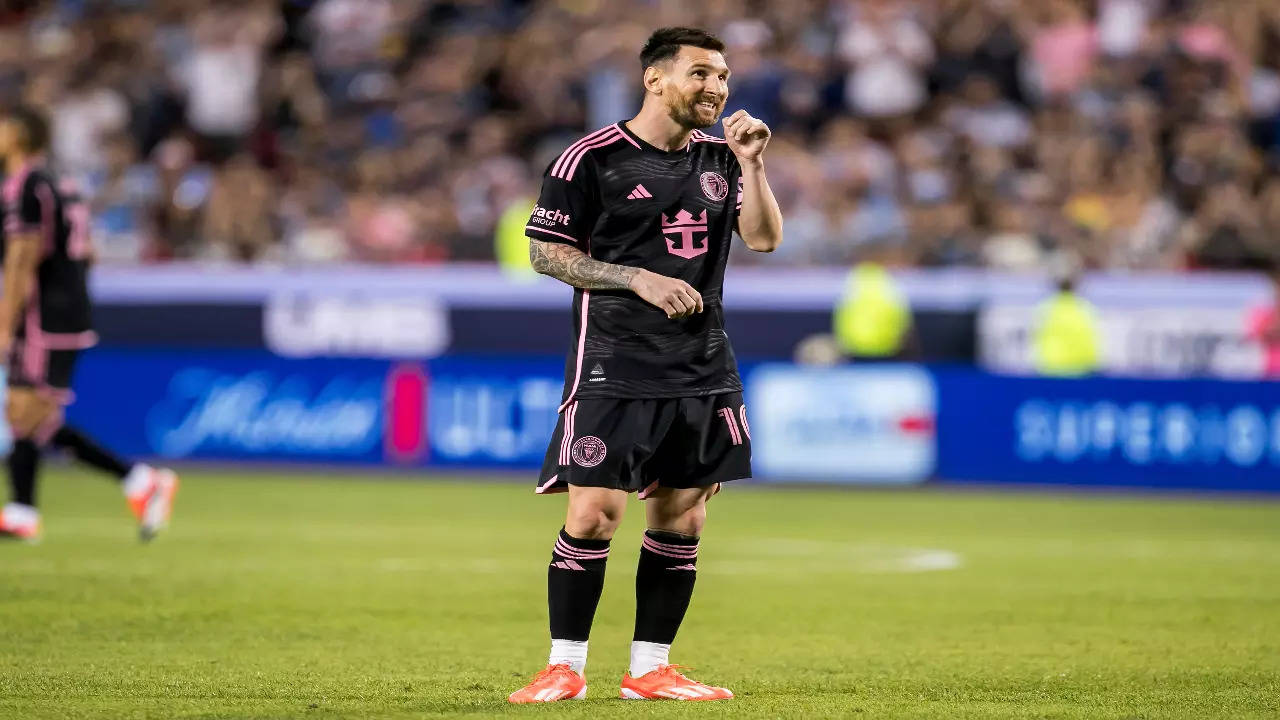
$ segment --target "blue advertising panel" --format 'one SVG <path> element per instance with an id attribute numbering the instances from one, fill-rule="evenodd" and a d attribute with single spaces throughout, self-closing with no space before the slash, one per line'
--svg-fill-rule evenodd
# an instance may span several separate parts
<path id="1" fill-rule="evenodd" d="M 69 419 L 124 454 L 182 460 L 244 460 L 527 469 L 539 467 L 556 422 L 563 381 L 563 361 L 556 358 L 442 358 L 426 362 L 339 358 L 285 358 L 259 349 L 192 352 L 142 349 L 118 350 L 98 349 L 83 355 L 76 374 L 77 401 L 68 410 Z"/>
<path id="2" fill-rule="evenodd" d="M 939 394 L 938 474 L 948 481 L 1037 483 L 1246 491 L 1280 491 L 1280 383 L 1203 380 L 1135 380 L 1096 378 L 1069 380 L 997 376 L 970 369 L 937 369 L 934 374 Z"/>
<path id="3" fill-rule="evenodd" d="M 444 466 L 531 468 L 539 467 L 555 426 L 563 388 L 563 359 L 534 359 L 502 358 L 440 358 L 429 362 L 430 377 L 428 436 L 432 463 Z"/>
<path id="4" fill-rule="evenodd" d="M 85 353 L 76 369 L 76 401 L 68 410 L 68 418 L 122 453 L 178 459 L 275 460 L 309 460 L 329 462 L 381 462 L 384 457 L 384 404 L 391 364 L 381 360 L 284 359 L 263 351 L 206 351 L 198 353 L 163 351 L 117 351 L 102 349 Z"/>
<path id="5" fill-rule="evenodd" d="M 770 481 L 807 480 L 913 483 L 932 476 L 951 482 L 1064 484 L 1280 492 L 1280 383 L 1197 380 L 1046 379 L 997 376 L 969 368 L 933 368 L 893 365 L 816 369 L 777 364 L 743 368 L 757 475 Z M 262 350 L 181 351 L 99 349 L 86 353 L 77 369 L 76 398 L 68 418 L 123 454 L 170 459 L 385 464 L 423 467 L 533 469 L 540 464 L 557 418 L 564 372 L 561 358 L 445 357 L 423 362 L 344 358 L 284 358 Z"/>

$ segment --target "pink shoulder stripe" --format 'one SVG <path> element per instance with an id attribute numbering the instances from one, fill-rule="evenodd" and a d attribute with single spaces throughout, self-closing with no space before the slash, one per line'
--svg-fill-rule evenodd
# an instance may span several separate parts
<path id="1" fill-rule="evenodd" d="M 616 127 L 626 140 L 637 149 L 642 149 L 640 145 L 622 128 L 621 123 L 615 123 L 614 127 Z"/>
<path id="2" fill-rule="evenodd" d="M 576 154 L 572 162 L 564 172 L 562 176 L 565 180 L 572 180 L 575 171 L 582 159 L 590 150 L 612 144 L 626 136 L 615 128 L 613 132 L 605 135 L 579 150 Z"/>
<path id="3" fill-rule="evenodd" d="M 531 225 L 526 225 L 525 228 L 526 231 L 532 230 L 556 236 L 570 241 L 577 244 L 581 241 L 566 234 Z"/>
<path id="4" fill-rule="evenodd" d="M 563 171 L 567 166 L 570 159 L 575 153 L 585 145 L 603 136 L 604 134 L 613 132 L 616 126 L 610 125 L 599 129 L 585 136 L 569 146 L 558 158 L 552 169 L 551 175 L 560 176 Z"/>

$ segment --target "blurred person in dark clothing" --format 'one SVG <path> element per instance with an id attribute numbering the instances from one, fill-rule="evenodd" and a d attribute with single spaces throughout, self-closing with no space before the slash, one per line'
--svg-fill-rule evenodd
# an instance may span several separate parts
<path id="1" fill-rule="evenodd" d="M 148 541 L 167 526 L 179 480 L 173 472 L 126 461 L 65 422 L 64 408 L 73 401 L 72 380 L 79 354 L 96 344 L 87 277 L 93 251 L 88 212 L 73 183 L 57 176 L 47 162 L 50 126 L 39 112 L 20 106 L 0 117 L 0 164 L 4 176 L 0 194 L 0 237 L 3 241 L 3 287 L 0 293 L 0 356 L 5 364 L 8 389 L 5 412 L 14 440 L 7 462 L 12 500 L 0 510 L 0 536 L 37 541 L 42 526 L 36 506 L 36 489 L 41 456 L 51 448 L 64 449 L 89 466 L 116 478 L 139 527 L 140 538 Z"/>
<path id="2" fill-rule="evenodd" d="M 202 254 L 206 257 L 244 261 L 269 258 L 276 242 L 277 230 L 272 219 L 273 190 L 269 178 L 249 154 L 240 153 L 231 158 L 215 175 L 204 216 L 203 235 L 206 244 Z"/>
<path id="3" fill-rule="evenodd" d="M 1239 181 L 1227 180 L 1209 188 L 1199 209 L 1185 230 L 1187 247 L 1190 261 L 1196 267 L 1220 269 L 1245 269 L 1267 255 L 1266 245 L 1268 237 L 1262 225 L 1258 206 L 1249 190 Z"/>

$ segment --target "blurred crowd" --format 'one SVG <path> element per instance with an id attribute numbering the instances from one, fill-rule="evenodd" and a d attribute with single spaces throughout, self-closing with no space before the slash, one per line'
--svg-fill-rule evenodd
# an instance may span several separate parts
<path id="1" fill-rule="evenodd" d="M 723 36 L 733 74 L 728 113 L 744 107 L 775 129 L 766 164 L 786 216 L 786 241 L 769 263 L 830 266 L 870 258 L 915 265 L 1034 269 L 1061 263 L 1113 269 L 1254 267 L 1272 257 L 1280 222 L 1280 3 L 1275 0 L 705 0 L 155 0 L 8 0 L 0 5 L 0 102 L 24 101 L 51 112 L 57 165 L 82 182 L 92 203 L 102 262 L 145 262 L 178 259 L 304 263 L 343 261 L 426 262 L 493 259 L 495 229 L 530 206 L 546 164 L 581 133 L 630 116 L 640 103 L 638 49 L 654 26 L 699 25 Z"/>

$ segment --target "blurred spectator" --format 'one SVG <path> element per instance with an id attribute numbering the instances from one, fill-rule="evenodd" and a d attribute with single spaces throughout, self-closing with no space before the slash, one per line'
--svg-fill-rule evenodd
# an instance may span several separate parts
<path id="1" fill-rule="evenodd" d="M 772 33 L 764 23 L 758 20 L 739 21 L 731 22 L 725 31 L 725 40 L 733 59 L 732 90 L 723 114 L 727 117 L 739 109 L 746 109 L 754 116 L 776 127 L 782 119 L 782 91 L 787 78 L 779 64 L 765 54 L 765 46 L 772 41 Z"/>
<path id="2" fill-rule="evenodd" d="M 92 207 L 96 240 L 96 260 L 104 262 L 138 262 L 147 258 L 154 242 L 155 220 L 152 211 L 158 201 L 160 192 L 160 180 L 155 168 L 148 164 L 138 162 L 138 154 L 132 138 L 122 134 L 105 143 L 106 166 L 94 186 L 88 189 L 93 197 Z"/>
<path id="3" fill-rule="evenodd" d="M 85 67 L 75 71 L 50 113 L 53 139 L 52 151 L 66 170 L 73 173 L 87 173 L 102 170 L 106 160 L 103 149 L 109 136 L 125 129 L 129 121 L 129 109 L 121 94 L 114 88 L 99 83 L 92 68 Z"/>
<path id="4" fill-rule="evenodd" d="M 1147 25 L 1159 9 L 1160 0 L 1100 0 L 1098 11 L 1098 47 L 1104 54 L 1115 57 L 1128 57 L 1140 51 L 1147 36 Z"/>
<path id="5" fill-rule="evenodd" d="M 1213 269 L 1256 266 L 1280 220 L 1280 5 L 1260 0 L 803 0 L 787 3 L 551 2 L 547 0 L 184 0 L 172 2 L 25 3 L 8 7 L 0 28 L 0 103 L 22 99 L 53 112 L 55 159 L 91 193 L 105 263 L 207 258 L 282 262 L 494 260 L 494 235 L 504 214 L 534 192 L 549 159 L 583 133 L 629 116 L 639 101 L 638 47 L 656 24 L 703 25 L 725 37 L 733 71 L 728 109 L 746 108 L 773 126 L 769 177 L 788 219 L 782 250 L 766 259 L 738 251 L 744 261 L 803 265 L 852 264 L 887 247 L 912 262 L 934 266 L 977 265 L 1032 271 L 1063 256 L 1079 257 L 1087 268 Z"/>
<path id="6" fill-rule="evenodd" d="M 320 0 L 314 4 L 309 17 L 316 70 L 328 95 L 339 103 L 356 102 L 384 97 L 392 81 L 387 72 L 396 52 L 390 43 L 396 20 L 393 4 L 390 0 Z"/>
<path id="7" fill-rule="evenodd" d="M 1032 31 L 1031 46 L 1032 70 L 1039 90 L 1045 97 L 1052 98 L 1068 95 L 1080 88 L 1090 74 L 1098 51 L 1097 30 L 1090 21 L 1080 0 L 1045 0 L 1034 5 L 1039 16 L 1035 21 L 1037 27 Z"/>
<path id="8" fill-rule="evenodd" d="M 1001 98 L 999 88 L 992 78 L 976 74 L 966 79 L 961 91 L 961 100 L 946 114 L 947 123 L 957 134 L 980 146 L 1003 148 L 1016 148 L 1024 146 L 1030 139 L 1032 130 L 1026 111 L 1009 100 Z"/>
<path id="9" fill-rule="evenodd" d="M 839 43 L 841 55 L 850 66 L 846 94 L 850 107 L 867 116 L 879 118 L 904 115 L 920 108 L 927 98 L 925 72 L 934 56 L 933 41 L 918 18 L 915 3 L 898 0 L 864 0 L 852 5 L 851 17 L 844 28 Z"/>
<path id="10" fill-rule="evenodd" d="M 204 222 L 203 235 L 207 243 L 199 252 L 202 257 L 221 260 L 249 261 L 274 257 L 273 249 L 277 235 L 270 213 L 272 201 L 270 184 L 265 172 L 260 169 L 251 156 L 242 153 L 233 157 L 215 175 L 210 193 Z"/>
<path id="11" fill-rule="evenodd" d="M 276 28 L 274 16 L 269 13 L 270 3 L 245 3 L 235 7 L 216 4 L 192 19 L 190 34 L 193 46 L 183 65 L 178 68 L 179 86 L 184 90 L 189 126 L 201 137 L 203 155 L 216 160 L 223 160 L 232 155 L 257 123 L 259 116 L 259 84 L 262 74 L 263 51 Z"/>

